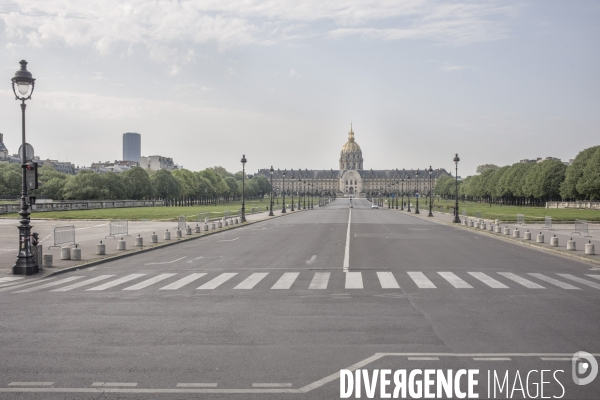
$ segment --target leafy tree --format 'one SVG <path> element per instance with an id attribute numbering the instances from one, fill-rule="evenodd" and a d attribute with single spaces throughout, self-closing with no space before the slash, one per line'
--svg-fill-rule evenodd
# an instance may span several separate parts
<path id="1" fill-rule="evenodd" d="M 117 200 L 126 199 L 130 198 L 130 192 L 128 187 L 126 178 L 122 174 L 113 172 L 109 172 L 101 174 L 100 175 L 103 189 L 108 190 L 109 195 L 105 198 Z"/>
<path id="2" fill-rule="evenodd" d="M 561 186 L 561 195 L 563 199 L 584 199 L 586 196 L 577 189 L 578 182 L 583 175 L 584 171 L 589 161 L 595 153 L 600 147 L 600 146 L 594 146 L 581 151 L 575 158 L 572 164 L 567 169 L 565 179 Z"/>
<path id="3" fill-rule="evenodd" d="M 186 169 L 182 169 L 173 171 L 172 176 L 179 182 L 181 189 L 180 196 L 187 197 L 192 197 L 197 195 L 198 193 L 199 182 L 198 181 L 192 172 Z"/>
<path id="4" fill-rule="evenodd" d="M 225 184 L 228 186 L 229 194 L 229 195 L 235 197 L 242 192 L 238 192 L 238 186 L 237 182 L 233 177 L 229 176 L 224 179 Z"/>
<path id="5" fill-rule="evenodd" d="M 100 174 L 87 170 L 81 171 L 71 179 L 68 179 L 63 188 L 63 197 L 67 200 L 85 200 L 108 199 L 110 198 L 110 190 L 104 187 L 103 180 Z"/>
<path id="6" fill-rule="evenodd" d="M 485 164 L 483 165 L 479 165 L 476 170 L 476 173 L 481 174 L 486 171 L 490 170 L 494 170 L 495 171 L 499 169 L 500 168 L 496 165 L 492 164 Z"/>
<path id="7" fill-rule="evenodd" d="M 270 183 L 266 178 L 262 176 L 257 176 L 259 177 L 255 177 L 251 180 L 256 184 L 259 193 L 262 193 L 263 198 L 265 194 L 270 193 L 271 189 L 271 187 Z"/>
<path id="8" fill-rule="evenodd" d="M 181 192 L 181 187 L 179 182 L 172 176 L 171 172 L 167 170 L 162 169 L 155 172 L 151 177 L 151 181 L 153 186 L 154 192 L 158 196 L 163 199 L 171 199 L 179 196 Z"/>
<path id="9" fill-rule="evenodd" d="M 122 173 L 129 190 L 129 197 L 135 200 L 139 200 L 152 198 L 154 194 L 153 190 L 153 186 L 148 173 L 145 169 L 136 166 Z"/>
<path id="10" fill-rule="evenodd" d="M 600 199 L 600 146 L 595 146 L 597 147 L 593 155 L 588 160 L 580 179 L 578 180 L 576 188 L 578 193 L 592 200 L 596 200 Z"/>
<path id="11" fill-rule="evenodd" d="M 212 170 L 215 173 L 223 178 L 234 176 L 223 167 L 219 166 L 216 166 L 208 169 Z"/>

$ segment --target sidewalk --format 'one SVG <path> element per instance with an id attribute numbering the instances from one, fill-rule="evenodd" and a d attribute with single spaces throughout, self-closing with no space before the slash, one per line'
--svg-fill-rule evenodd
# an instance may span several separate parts
<path id="1" fill-rule="evenodd" d="M 188 222 L 187 226 L 192 227 L 192 234 L 187 236 L 185 230 L 182 231 L 182 238 L 176 238 L 177 222 L 137 221 L 129 221 L 129 236 L 118 235 L 114 238 L 104 238 L 108 235 L 110 221 L 102 220 L 87 221 L 43 220 L 32 220 L 30 224 L 34 226 L 33 231 L 40 233 L 40 242 L 43 246 L 43 254 L 53 254 L 53 267 L 40 269 L 40 273 L 25 279 L 34 279 L 46 277 L 57 272 L 69 270 L 78 267 L 86 267 L 97 264 L 166 246 L 251 224 L 270 219 L 292 214 L 288 209 L 285 215 L 279 210 L 275 210 L 273 218 L 268 216 L 268 212 L 246 215 L 247 224 L 236 224 L 204 232 L 204 223 Z M 0 237 L 0 288 L 10 282 L 2 282 L 3 278 L 13 277 L 12 270 L 17 254 L 17 247 L 12 243 L 18 241 L 18 221 L 5 219 Z M 75 226 L 77 243 L 82 252 L 82 261 L 60 260 L 61 249 L 55 247 L 48 249 L 53 243 L 53 230 L 55 226 L 71 225 Z M 96 245 L 101 242 L 105 244 L 106 255 L 96 255 Z M 125 241 L 127 250 L 117 250 L 117 243 L 122 236 Z M 135 238 L 139 236 L 143 238 L 144 246 L 140 248 L 135 248 Z M 151 233 L 157 233 L 159 243 L 151 244 Z M 171 240 L 164 240 L 164 234 L 167 229 L 171 234 Z M 201 227 L 202 233 L 193 233 L 197 224 Z M 10 283 L 22 283 L 24 279 L 20 279 Z"/>
<path id="2" fill-rule="evenodd" d="M 433 217 L 427 217 L 429 210 L 421 209 L 420 214 L 416 215 L 412 212 L 413 216 L 466 229 L 474 230 L 480 233 L 488 234 L 550 252 L 559 254 L 569 257 L 600 264 L 600 225 L 594 224 L 589 224 L 589 235 L 593 237 L 583 237 L 583 235 L 573 234 L 574 228 L 574 224 L 555 224 L 552 230 L 544 229 L 544 224 L 529 224 L 519 225 L 515 223 L 501 223 L 502 233 L 506 227 L 510 228 L 510 235 L 499 234 L 488 230 L 482 230 L 478 228 L 455 224 L 452 222 L 454 218 L 453 214 L 437 212 L 433 210 Z M 596 255 L 586 255 L 584 251 L 586 242 L 594 244 Z M 572 238 L 576 245 L 576 251 L 567 251 L 567 241 Z M 553 235 L 559 238 L 559 247 L 550 247 L 550 239 Z M 539 233 L 544 234 L 544 244 L 536 243 L 536 238 Z M 512 235 L 515 228 L 518 228 L 520 232 L 520 238 L 513 238 Z M 523 238 L 526 231 L 531 231 L 532 240 L 526 240 Z M 496 228 L 493 220 L 482 219 L 486 224 L 487 229 L 491 223 Z M 473 217 L 466 217 L 467 220 L 477 220 Z M 394 210 L 395 211 L 406 213 L 406 211 Z M 463 217 L 459 216 L 462 222 Z"/>

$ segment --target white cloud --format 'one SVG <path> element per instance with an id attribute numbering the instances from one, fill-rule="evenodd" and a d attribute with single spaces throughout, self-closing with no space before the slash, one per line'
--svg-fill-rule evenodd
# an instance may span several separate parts
<path id="1" fill-rule="evenodd" d="M 469 70 L 473 70 L 473 68 L 468 66 L 450 65 L 445 65 L 439 68 L 442 71 L 452 72 L 453 71 Z"/>
<path id="2" fill-rule="evenodd" d="M 294 77 L 298 76 L 298 75 L 297 71 L 293 68 L 291 68 L 289 73 L 289 77 Z"/>

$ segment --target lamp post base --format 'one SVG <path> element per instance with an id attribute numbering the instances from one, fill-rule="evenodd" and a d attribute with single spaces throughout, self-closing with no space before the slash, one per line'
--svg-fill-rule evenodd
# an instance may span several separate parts
<path id="1" fill-rule="evenodd" d="M 33 256 L 27 257 L 18 258 L 15 265 L 13 266 L 12 273 L 15 275 L 33 275 L 39 273 L 39 267 L 36 262 Z"/>

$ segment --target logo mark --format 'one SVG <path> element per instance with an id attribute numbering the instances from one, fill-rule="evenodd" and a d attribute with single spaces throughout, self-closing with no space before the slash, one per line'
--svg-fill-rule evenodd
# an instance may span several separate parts
<path id="1" fill-rule="evenodd" d="M 591 354 L 586 352 L 581 351 L 574 354 L 572 358 L 572 377 L 575 384 L 580 385 L 586 385 L 592 382 L 596 377 L 598 373 L 598 364 L 595 358 Z M 590 374 L 586 376 L 586 374 Z"/>

